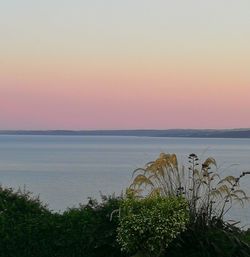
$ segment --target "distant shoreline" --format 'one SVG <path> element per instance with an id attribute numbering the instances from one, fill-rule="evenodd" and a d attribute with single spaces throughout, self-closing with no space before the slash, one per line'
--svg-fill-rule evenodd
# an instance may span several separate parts
<path id="1" fill-rule="evenodd" d="M 65 136 L 126 136 L 149 137 L 178 137 L 201 138 L 250 138 L 250 129 L 225 129 L 221 130 L 211 129 L 170 129 L 166 130 L 1 130 L 0 135 L 42 135 Z"/>

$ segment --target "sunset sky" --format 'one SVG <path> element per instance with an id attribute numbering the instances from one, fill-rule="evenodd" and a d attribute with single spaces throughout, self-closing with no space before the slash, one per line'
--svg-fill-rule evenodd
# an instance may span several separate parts
<path id="1" fill-rule="evenodd" d="M 186 128 L 237 128 L 250 127 L 250 0 L 103 0 L 45 0 L 41 1 L 27 0 L 7 0 L 0 3 L 0 129 L 151 129 Z"/>

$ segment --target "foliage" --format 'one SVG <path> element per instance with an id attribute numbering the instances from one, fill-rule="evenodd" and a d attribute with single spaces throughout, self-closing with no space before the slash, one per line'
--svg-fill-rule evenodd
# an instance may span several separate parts
<path id="1" fill-rule="evenodd" d="M 0 211 L 1 215 L 7 215 L 11 213 L 16 215 L 16 218 L 19 218 L 21 216 L 29 214 L 29 215 L 34 214 L 48 213 L 49 212 L 46 206 L 42 204 L 38 197 L 32 197 L 31 193 L 27 191 L 24 189 L 23 191 L 19 189 L 19 190 L 15 192 L 12 188 L 4 188 L 0 186 Z"/>
<path id="2" fill-rule="evenodd" d="M 156 160 L 146 164 L 145 168 L 141 168 L 134 171 L 134 179 L 127 192 L 139 198 L 148 197 L 150 198 L 156 195 L 160 195 L 163 197 L 182 196 L 187 200 L 190 214 L 190 221 L 187 226 L 187 230 L 178 235 L 176 239 L 171 242 L 164 256 L 182 256 L 184 251 L 186 256 L 202 257 L 217 256 L 231 257 L 235 256 L 240 257 L 245 257 L 250 256 L 249 232 L 243 232 L 234 226 L 223 221 L 224 216 L 230 209 L 234 203 L 239 203 L 242 207 L 248 199 L 244 191 L 240 189 L 240 180 L 250 172 L 244 172 L 238 177 L 228 176 L 222 179 L 217 172 L 216 161 L 212 158 L 207 158 L 200 166 L 198 157 L 194 154 L 189 155 L 189 167 L 179 166 L 176 154 L 166 154 L 162 153 Z"/>
<path id="3" fill-rule="evenodd" d="M 102 203 L 98 203 L 94 200 L 90 199 L 87 205 L 76 208 L 70 209 L 63 214 L 64 224 L 64 231 L 66 231 L 63 256 L 76 256 L 99 257 L 117 257 L 122 256 L 119 246 L 116 239 L 117 235 L 118 217 L 114 215 L 111 220 L 112 213 L 119 208 L 120 200 L 119 198 L 109 198 L 103 197 Z"/>
<path id="4" fill-rule="evenodd" d="M 0 188 L 0 257 L 83 257 L 118 257 L 123 256 L 116 240 L 117 235 L 118 217 L 110 218 L 112 212 L 119 208 L 120 199 L 116 198 L 103 198 L 102 204 L 90 199 L 88 204 L 68 210 L 62 214 L 54 213 L 50 212 L 37 198 L 32 198 L 31 194 L 27 192 L 15 192 L 11 189 Z"/>
<path id="5" fill-rule="evenodd" d="M 250 227 L 247 231 L 243 231 L 241 234 L 241 238 L 242 240 L 250 245 Z"/>
<path id="6" fill-rule="evenodd" d="M 141 252 L 143 256 L 161 256 L 164 252 L 170 242 L 181 232 L 185 230 L 185 226 L 188 220 L 187 202 L 181 197 L 172 197 L 166 198 L 159 197 L 139 199 L 131 197 L 124 200 L 121 205 L 121 211 L 120 224 L 118 228 L 118 240 L 123 250 L 132 253 Z"/>
<path id="7" fill-rule="evenodd" d="M 168 196 L 176 196 L 183 195 L 188 201 L 191 219 L 195 222 L 195 220 L 202 217 L 203 222 L 207 224 L 215 217 L 222 219 L 225 214 L 229 211 L 233 203 L 238 202 L 243 206 L 245 201 L 249 200 L 244 191 L 240 189 L 239 183 L 241 178 L 250 173 L 250 172 L 244 172 L 238 177 L 228 176 L 222 179 L 220 177 L 216 171 L 216 161 L 212 158 L 207 158 L 200 166 L 198 157 L 194 154 L 189 154 L 189 166 L 187 170 L 184 166 L 179 167 L 177 158 L 175 154 L 168 154 L 162 153 L 156 160 L 147 164 L 145 168 L 141 168 L 134 171 L 134 179 L 129 189 L 129 193 L 139 197 L 146 196 L 150 197 L 155 195 Z"/>
<path id="8" fill-rule="evenodd" d="M 36 255 L 38 257 L 43 255 L 39 252 L 44 248 L 43 254 L 45 250 L 48 257 L 51 249 L 47 244 L 51 238 L 51 221 L 52 215 L 44 205 L 40 202 L 38 198 L 32 198 L 30 193 L 26 191 L 20 191 L 15 192 L 11 189 L 5 189 L 0 187 L 0 247 L 0 256 L 7 257 L 32 256 Z"/>
<path id="9" fill-rule="evenodd" d="M 189 225 L 186 231 L 179 235 L 169 246 L 166 252 L 165 257 L 177 257 L 182 256 L 185 251 L 185 257 L 212 257 L 216 256 L 225 257 L 250 257 L 250 246 L 243 237 L 246 232 L 244 232 L 234 226 L 224 223 L 220 220 L 214 219 L 210 225 L 201 225 L 198 221 Z"/>
<path id="10" fill-rule="evenodd" d="M 98 203 L 90 198 L 88 204 L 67 210 L 63 213 L 53 213 L 39 199 L 34 197 L 27 191 L 15 191 L 0 186 L 0 257 L 112 257 L 126 257 L 128 252 L 133 254 L 139 251 L 145 256 L 182 256 L 185 251 L 185 256 L 204 257 L 216 256 L 227 257 L 235 256 L 240 257 L 250 257 L 250 231 L 242 231 L 223 221 L 224 214 L 229 211 L 233 203 L 237 202 L 243 206 L 248 197 L 240 188 L 240 180 L 250 172 L 244 172 L 238 177 L 229 176 L 221 180 L 216 170 L 216 163 L 213 158 L 209 158 L 199 165 L 197 156 L 193 153 L 189 157 L 189 168 L 179 166 L 176 155 L 162 154 L 158 159 L 147 164 L 144 169 L 139 169 L 134 172 L 134 180 L 128 191 L 128 198 L 124 199 L 109 197 L 103 197 L 102 202 Z M 115 214 L 120 210 L 120 216 Z M 121 246 L 125 251 L 121 252 Z"/>

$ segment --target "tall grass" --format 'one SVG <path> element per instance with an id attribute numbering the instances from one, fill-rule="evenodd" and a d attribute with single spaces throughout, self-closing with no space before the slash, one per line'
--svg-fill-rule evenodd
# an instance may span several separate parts
<path id="1" fill-rule="evenodd" d="M 145 167 L 143 168 L 136 169 L 133 174 L 133 181 L 128 190 L 128 193 L 138 197 L 151 197 L 156 195 L 167 196 L 183 196 L 187 199 L 191 218 L 193 222 L 200 221 L 205 224 L 209 224 L 214 218 L 223 219 L 224 215 L 231 209 L 234 203 L 239 203 L 242 207 L 249 198 L 240 187 L 240 182 L 243 177 L 250 174 L 250 172 L 242 172 L 239 177 L 229 176 L 222 178 L 219 175 L 217 171 L 217 165 L 215 159 L 210 157 L 200 164 L 198 156 L 193 153 L 188 156 L 188 166 L 179 165 L 177 157 L 175 154 L 169 154 L 161 153 L 159 157 L 154 161 L 147 163 Z"/>

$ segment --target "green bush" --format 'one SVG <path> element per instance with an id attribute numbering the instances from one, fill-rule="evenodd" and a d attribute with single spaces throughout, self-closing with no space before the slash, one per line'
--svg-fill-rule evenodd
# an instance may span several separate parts
<path id="1" fill-rule="evenodd" d="M 114 216 L 111 220 L 112 211 L 119 209 L 120 200 L 117 198 L 104 198 L 102 203 L 98 203 L 91 199 L 88 204 L 79 208 L 70 209 L 63 214 L 65 235 L 64 236 L 64 251 L 62 256 L 75 256 L 98 257 L 116 257 L 123 256 L 116 239 L 117 235 L 118 217 L 114 215 Z"/>
<path id="2" fill-rule="evenodd" d="M 50 212 L 37 198 L 32 198 L 30 193 L 20 191 L 16 192 L 11 189 L 5 189 L 0 186 L 0 257 L 118 257 L 123 256 L 116 239 L 117 235 L 118 217 L 110 218 L 111 214 L 114 210 L 119 209 L 119 204 L 120 200 L 116 198 L 105 198 L 102 203 L 98 203 L 90 199 L 88 204 L 78 208 L 70 209 L 62 214 L 54 213 Z"/>
<path id="3" fill-rule="evenodd" d="M 20 192 L 22 191 L 15 192 L 11 189 L 5 189 L 0 187 L 0 247 L 0 256 L 7 257 L 12 257 L 35 256 L 39 257 L 41 248 L 46 248 L 48 252 L 50 248 L 46 246 L 50 238 L 51 224 L 51 215 L 47 208 L 40 202 L 38 198 L 32 198 L 29 192 Z"/>
<path id="4" fill-rule="evenodd" d="M 250 231 L 243 232 L 236 228 L 225 224 L 221 219 L 214 219 L 208 225 L 196 218 L 196 223 L 191 222 L 187 224 L 187 229 L 179 234 L 184 229 L 187 219 L 187 203 L 181 198 L 164 198 L 156 197 L 140 200 L 129 198 L 125 200 L 113 197 L 107 198 L 103 197 L 103 201 L 99 203 L 93 200 L 89 200 L 88 204 L 70 209 L 61 214 L 52 212 L 36 198 L 32 197 L 30 193 L 18 191 L 18 192 L 0 187 L 0 257 L 124 257 L 139 251 L 143 252 L 144 256 L 159 256 L 159 255 L 175 257 L 183 256 L 206 257 L 212 256 L 231 257 L 250 257 Z M 121 252 L 121 245 L 126 251 Z M 120 221 L 119 219 L 118 210 L 120 210 Z"/>
<path id="5" fill-rule="evenodd" d="M 118 229 L 118 240 L 123 250 L 131 254 L 140 252 L 144 256 L 161 256 L 167 248 L 169 243 L 181 232 L 185 230 L 186 223 L 188 222 L 188 217 L 187 202 L 181 197 L 161 198 L 163 197 L 155 197 L 151 198 L 146 198 L 142 199 L 130 198 L 124 200 L 121 205 L 121 212 L 120 223 Z"/>

